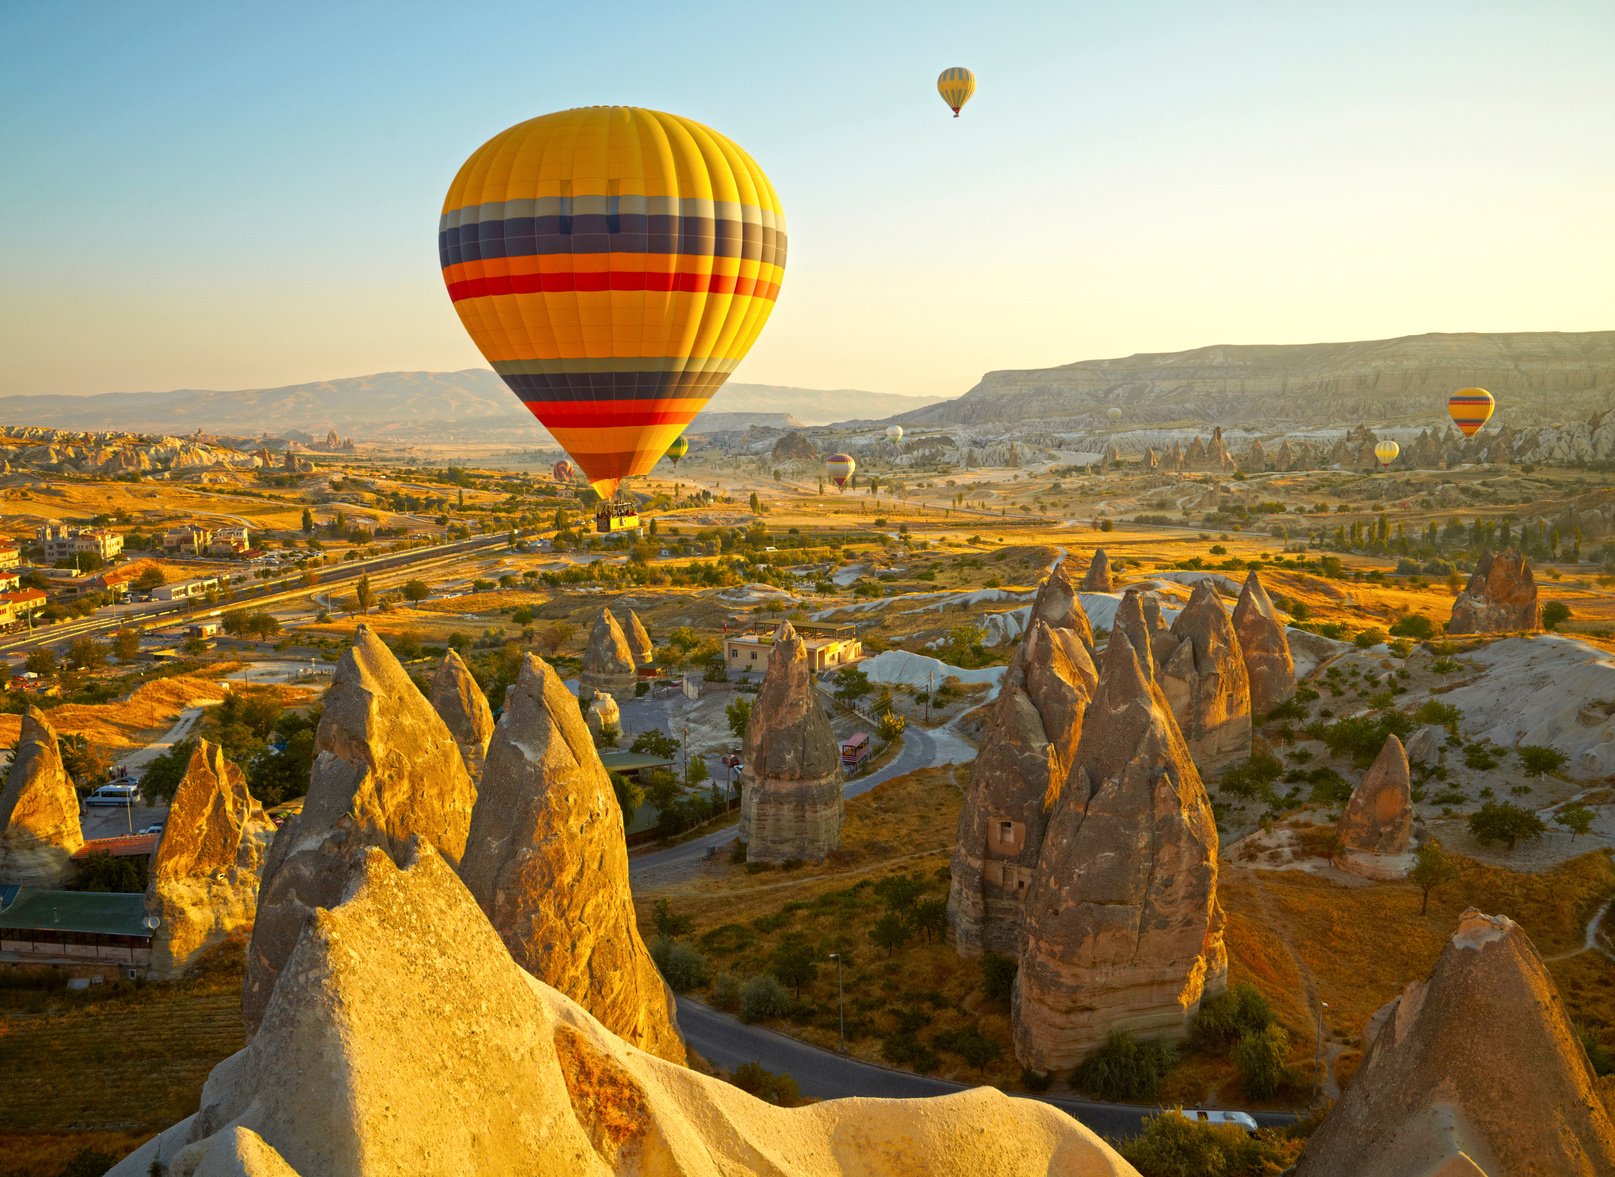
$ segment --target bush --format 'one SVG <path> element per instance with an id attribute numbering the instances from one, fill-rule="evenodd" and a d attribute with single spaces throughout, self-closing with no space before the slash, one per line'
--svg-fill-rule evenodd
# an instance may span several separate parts
<path id="1" fill-rule="evenodd" d="M 733 973 L 725 972 L 717 975 L 713 984 L 713 1003 L 717 1008 L 734 1013 L 740 1006 L 742 984 L 740 978 Z"/>
<path id="2" fill-rule="evenodd" d="M 1415 719 L 1422 724 L 1431 724 L 1443 726 L 1451 733 L 1455 733 L 1461 717 L 1458 707 L 1431 699 L 1419 707 L 1414 714 Z"/>
<path id="3" fill-rule="evenodd" d="M 1012 994 L 1014 982 L 1018 971 L 1018 961 L 1014 958 L 988 954 L 981 957 L 980 966 L 985 996 L 990 1000 L 1009 1002 Z"/>
<path id="4" fill-rule="evenodd" d="M 767 1018 L 778 1018 L 786 1016 L 791 1008 L 791 999 L 783 986 L 771 973 L 751 978 L 742 988 L 740 998 L 740 1016 L 742 1021 L 750 1023 Z"/>
<path id="5" fill-rule="evenodd" d="M 900 1030 L 882 1039 L 881 1050 L 887 1060 L 899 1066 L 908 1066 L 921 1073 L 933 1072 L 939 1068 L 941 1060 L 934 1050 L 918 1041 L 912 1030 Z"/>
<path id="6" fill-rule="evenodd" d="M 653 922 L 658 938 L 669 940 L 674 940 L 692 933 L 694 929 L 693 918 L 673 912 L 670 901 L 664 898 L 657 900 L 653 910 Z"/>
<path id="7" fill-rule="evenodd" d="M 1203 1000 L 1191 1028 L 1191 1045 L 1195 1048 L 1217 1054 L 1227 1053 L 1244 1034 L 1264 1031 L 1274 1023 L 1274 1015 L 1265 997 L 1252 985 L 1243 983 Z"/>
<path id="8" fill-rule="evenodd" d="M 781 1106 L 793 1106 L 800 1101 L 800 1091 L 797 1082 L 787 1073 L 778 1073 L 769 1071 L 756 1061 L 740 1065 L 733 1073 L 730 1080 L 734 1086 L 756 1097 Z"/>
<path id="9" fill-rule="evenodd" d="M 1289 1035 L 1280 1025 L 1270 1024 L 1263 1029 L 1244 1033 L 1234 1047 L 1232 1056 L 1243 1087 L 1248 1094 L 1257 1098 L 1266 1098 L 1276 1093 L 1287 1077 L 1284 1062 L 1289 1042 Z"/>
<path id="10" fill-rule="evenodd" d="M 1103 1044 L 1090 1053 L 1073 1072 L 1072 1085 L 1100 1099 L 1113 1102 L 1153 1099 L 1162 1081 L 1175 1061 L 1175 1050 L 1170 1044 L 1159 1041 L 1139 1041 L 1128 1031 L 1115 1031 L 1108 1036 Z"/>
<path id="11" fill-rule="evenodd" d="M 1572 616 L 1570 608 L 1562 601 L 1554 600 L 1543 605 L 1541 612 L 1541 621 L 1544 629 L 1551 631 L 1555 630 Z"/>
<path id="12" fill-rule="evenodd" d="M 1417 640 L 1428 640 L 1435 635 L 1435 626 L 1431 619 L 1421 614 L 1411 614 L 1398 620 L 1389 627 L 1389 633 L 1395 636 L 1411 638 Z"/>
<path id="13" fill-rule="evenodd" d="M 1484 743 L 1478 742 L 1465 746 L 1463 758 L 1466 767 L 1476 771 L 1485 771 L 1496 767 L 1501 763 L 1501 758 L 1498 752 Z"/>
<path id="14" fill-rule="evenodd" d="M 1546 832 L 1546 825 L 1534 811 L 1511 803 L 1501 802 L 1488 802 L 1478 811 L 1470 815 L 1468 823 L 1471 834 L 1482 844 L 1498 841 L 1505 843 L 1508 850 L 1512 851 L 1519 840 L 1540 838 Z"/>
<path id="15" fill-rule="evenodd" d="M 1222 790 L 1241 797 L 1250 798 L 1269 795 L 1273 784 L 1284 771 L 1283 762 L 1263 747 L 1253 748 L 1250 758 L 1246 762 L 1232 766 L 1220 777 L 1219 786 Z"/>
<path id="16" fill-rule="evenodd" d="M 709 977 L 709 967 L 707 957 L 691 945 L 658 937 L 652 944 L 650 950 L 653 961 L 670 987 L 676 992 L 685 993 L 705 985 Z"/>
<path id="17" fill-rule="evenodd" d="M 1034 1093 L 1046 1092 L 1052 1084 L 1053 1076 L 1049 1074 L 1023 1069 L 1020 1078 L 1021 1085 L 1028 1091 Z"/>
<path id="18" fill-rule="evenodd" d="M 1533 745 L 1525 745 L 1517 749 L 1524 773 L 1530 777 L 1538 777 L 1559 771 L 1568 762 L 1568 756 L 1550 747 Z"/>
<path id="19" fill-rule="evenodd" d="M 998 1060 L 1001 1055 L 1001 1048 L 999 1043 L 983 1034 L 977 1026 L 971 1025 L 936 1034 L 933 1039 L 935 1045 L 958 1055 L 970 1066 L 979 1072 L 992 1063 Z"/>
<path id="20" fill-rule="evenodd" d="M 120 1158 L 111 1154 L 96 1149 L 86 1148 L 80 1150 L 60 1172 L 59 1177 L 99 1177 L 116 1164 Z"/>
<path id="21" fill-rule="evenodd" d="M 1237 1125 L 1213 1125 L 1194 1122 L 1174 1110 L 1147 1119 L 1140 1134 L 1119 1144 L 1118 1151 L 1144 1177 L 1241 1177 L 1282 1171 L 1288 1158 L 1277 1153 L 1273 1145 L 1250 1137 Z"/>

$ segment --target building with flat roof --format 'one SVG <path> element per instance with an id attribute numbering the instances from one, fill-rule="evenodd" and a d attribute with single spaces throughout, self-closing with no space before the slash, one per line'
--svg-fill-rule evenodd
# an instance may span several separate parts
<path id="1" fill-rule="evenodd" d="M 0 599 L 9 604 L 13 612 L 15 618 L 25 618 L 47 605 L 47 594 L 41 589 L 23 589 L 0 594 Z"/>
<path id="2" fill-rule="evenodd" d="M 221 588 L 219 577 L 202 577 L 158 586 L 151 591 L 151 597 L 156 600 L 172 601 L 200 597 L 209 592 Z"/>
<path id="3" fill-rule="evenodd" d="M 214 532 L 210 529 L 194 523 L 177 526 L 166 530 L 161 537 L 162 548 L 167 552 L 195 555 L 201 555 L 213 540 Z"/>
<path id="4" fill-rule="evenodd" d="M 862 659 L 862 649 L 855 625 L 792 621 L 793 626 L 804 643 L 811 669 L 816 673 L 848 665 Z M 764 672 L 780 622 L 755 622 L 741 632 L 726 634 L 724 640 L 724 660 L 726 669 L 732 672 Z"/>
<path id="5" fill-rule="evenodd" d="M 42 549 L 47 563 L 53 563 L 82 555 L 94 555 L 104 560 L 111 560 L 123 550 L 123 536 L 106 528 L 84 528 L 58 523 L 39 525 L 36 531 L 36 541 Z"/>
<path id="6" fill-rule="evenodd" d="M 9 540 L 0 540 L 0 569 L 13 569 L 20 566 L 22 558 L 21 548 L 15 543 Z"/>
<path id="7" fill-rule="evenodd" d="M 149 963 L 152 929 L 146 926 L 145 897 L 140 893 L 95 893 L 10 887 L 0 888 L 0 952 L 20 962 L 63 965 L 106 963 L 143 973 Z"/>

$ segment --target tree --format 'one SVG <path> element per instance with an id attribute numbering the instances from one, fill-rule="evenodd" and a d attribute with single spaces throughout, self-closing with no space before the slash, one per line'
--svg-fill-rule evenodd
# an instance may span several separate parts
<path id="1" fill-rule="evenodd" d="M 697 755 L 689 757 L 686 766 L 684 776 L 685 784 L 692 788 L 700 786 L 710 778 L 710 773 L 704 757 Z"/>
<path id="2" fill-rule="evenodd" d="M 1457 864 L 1444 852 L 1438 839 L 1430 838 L 1421 845 L 1415 855 L 1415 863 L 1409 874 L 1409 879 L 1422 889 L 1420 915 L 1426 914 L 1430 892 L 1436 887 L 1458 877 L 1459 871 Z"/>
<path id="3" fill-rule="evenodd" d="M 891 710 L 886 710 L 879 716 L 878 727 L 879 735 L 882 741 L 889 744 L 897 739 L 904 732 L 906 725 L 906 719 L 901 715 Z"/>
<path id="4" fill-rule="evenodd" d="M 55 674 L 59 666 L 59 660 L 55 652 L 46 647 L 39 647 L 29 652 L 24 661 L 24 667 L 29 672 L 43 676 Z"/>
<path id="5" fill-rule="evenodd" d="M 740 1017 L 743 1022 L 751 1023 L 766 1018 L 784 1017 L 791 1009 L 791 999 L 778 979 L 771 974 L 763 974 L 748 981 L 742 988 L 740 1000 Z"/>
<path id="6" fill-rule="evenodd" d="M 885 950 L 889 959 L 893 951 L 907 943 L 911 935 L 909 925 L 903 917 L 895 912 L 888 911 L 878 920 L 869 933 L 870 939 Z"/>
<path id="7" fill-rule="evenodd" d="M 1282 1026 L 1272 1023 L 1262 1030 L 1244 1033 L 1234 1048 L 1233 1059 L 1245 1092 L 1257 1098 L 1266 1098 L 1274 1095 L 1286 1078 L 1285 1058 L 1288 1050 L 1289 1036 Z"/>
<path id="8" fill-rule="evenodd" d="M 163 585 L 166 581 L 164 573 L 155 565 L 146 565 L 131 582 L 131 586 L 137 590 L 147 592 Z"/>
<path id="9" fill-rule="evenodd" d="M 749 501 L 749 508 L 752 514 L 759 515 L 762 513 L 762 505 L 757 493 L 754 491 L 750 494 Z"/>
<path id="10" fill-rule="evenodd" d="M 625 827 L 645 801 L 645 790 L 624 774 L 614 772 L 609 774 L 614 794 L 622 812 Z"/>
<path id="11" fill-rule="evenodd" d="M 726 707 L 726 714 L 729 728 L 733 736 L 738 740 L 743 740 L 752 710 L 752 700 L 742 697 L 735 700 Z"/>
<path id="12" fill-rule="evenodd" d="M 1102 1099 L 1114 1102 L 1152 1099 L 1175 1059 L 1176 1052 L 1171 1045 L 1157 1040 L 1141 1041 L 1128 1031 L 1112 1031 L 1102 1044 L 1089 1053 L 1075 1069 L 1072 1076 L 1073 1085 Z"/>
<path id="13" fill-rule="evenodd" d="M 1501 840 L 1511 853 L 1519 840 L 1540 838 L 1546 832 L 1546 825 L 1534 811 L 1511 803 L 1488 802 L 1479 810 L 1469 816 L 1468 823 L 1471 834 L 1483 844 Z"/>
<path id="14" fill-rule="evenodd" d="M 540 647 L 550 658 L 554 658 L 574 638 L 577 628 L 573 623 L 565 620 L 558 620 L 552 622 L 540 631 L 538 639 Z"/>
<path id="15" fill-rule="evenodd" d="M 195 739 L 177 741 L 167 750 L 148 763 L 141 777 L 140 788 L 142 795 L 149 801 L 159 799 L 165 802 L 171 802 L 179 784 L 183 778 L 196 745 Z"/>
<path id="16" fill-rule="evenodd" d="M 418 579 L 411 579 L 402 586 L 402 594 L 407 601 L 416 602 L 425 600 L 430 594 L 430 589 L 425 581 Z"/>
<path id="17" fill-rule="evenodd" d="M 773 974 L 783 983 L 794 988 L 796 999 L 800 1002 L 802 986 L 811 982 L 816 977 L 818 966 L 817 952 L 805 941 L 794 939 L 783 942 L 775 950 L 770 961 Z"/>
<path id="18" fill-rule="evenodd" d="M 1530 777 L 1537 777 L 1556 772 L 1568 762 L 1568 756 L 1550 747 L 1533 745 L 1525 745 L 1517 749 L 1524 773 Z"/>
<path id="19" fill-rule="evenodd" d="M 1573 839 L 1589 832 L 1595 815 L 1592 810 L 1581 804 L 1575 804 L 1562 809 L 1555 817 L 1555 822 L 1570 830 Z"/>
<path id="20" fill-rule="evenodd" d="M 1555 630 L 1572 616 L 1571 610 L 1563 601 L 1552 600 L 1543 605 L 1541 612 L 1541 619 L 1544 629 L 1551 631 Z"/>
<path id="21" fill-rule="evenodd" d="M 86 635 L 74 639 L 67 648 L 66 654 L 69 662 L 85 669 L 95 669 L 105 664 L 108 656 L 108 647 L 97 641 L 92 637 Z"/>
<path id="22" fill-rule="evenodd" d="M 835 687 L 834 695 L 837 700 L 850 707 L 874 689 L 865 672 L 854 665 L 843 669 L 834 676 Z"/>
<path id="23" fill-rule="evenodd" d="M 367 614 L 376 602 L 376 595 L 369 574 L 361 575 L 357 582 L 355 591 L 356 601 L 362 613 Z"/>
<path id="24" fill-rule="evenodd" d="M 674 913 L 669 900 L 663 898 L 656 901 L 653 913 L 653 923 L 658 937 L 671 940 L 691 934 L 694 930 L 694 922 L 691 917 Z"/>
<path id="25" fill-rule="evenodd" d="M 671 760 L 677 756 L 679 749 L 679 741 L 673 737 L 655 729 L 649 729 L 635 736 L 630 748 L 635 753 L 654 756 L 660 759 Z"/>
<path id="26" fill-rule="evenodd" d="M 945 938 L 948 926 L 947 907 L 946 899 L 939 897 L 933 897 L 919 901 L 913 909 L 913 925 L 921 934 L 927 943 L 931 942 L 934 936 L 939 942 Z"/>
<path id="27" fill-rule="evenodd" d="M 926 889 L 926 884 L 921 877 L 911 874 L 886 876 L 874 884 L 874 892 L 883 902 L 887 911 L 908 918 Z"/>
<path id="28" fill-rule="evenodd" d="M 113 639 L 113 650 L 121 663 L 127 663 L 139 655 L 140 642 L 138 632 L 132 629 L 123 629 L 116 632 Z"/>
<path id="29" fill-rule="evenodd" d="M 302 510 L 301 523 L 301 531 L 306 534 L 312 533 L 314 529 L 314 520 L 310 509 L 306 507 Z"/>

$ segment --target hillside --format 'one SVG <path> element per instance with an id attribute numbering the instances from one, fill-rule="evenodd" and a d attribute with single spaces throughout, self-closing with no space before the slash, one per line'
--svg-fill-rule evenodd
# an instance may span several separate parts
<path id="1" fill-rule="evenodd" d="M 529 415 L 492 370 L 472 369 L 456 372 L 393 372 L 267 389 L 215 390 L 0 397 L 0 423 L 74 430 L 115 430 L 180 435 L 201 431 L 254 437 L 262 433 L 322 435 L 332 430 L 365 441 L 509 441 L 527 444 L 544 437 Z M 730 383 L 711 400 L 708 412 L 727 418 L 709 426 L 698 417 L 693 429 L 742 428 L 758 419 L 736 423 L 731 414 L 788 415 L 805 425 L 823 424 L 856 416 L 884 416 L 908 411 L 931 402 L 924 398 L 848 390 L 822 390 Z"/>
<path id="2" fill-rule="evenodd" d="M 1364 421 L 1386 424 L 1428 420 L 1455 389 L 1476 384 L 1493 392 L 1500 401 L 1494 423 L 1521 427 L 1544 420 L 1571 421 L 1608 408 L 1615 399 L 1615 331 L 1576 333 L 1431 334 L 1376 341 L 1295 345 L 1219 345 L 1178 352 L 1084 361 L 1047 369 L 990 372 L 964 396 L 897 417 L 905 425 L 1049 424 L 1058 428 L 1163 425 L 1259 425 L 1265 428 L 1342 426 Z M 1119 422 L 1107 418 L 1112 406 L 1122 410 Z"/>

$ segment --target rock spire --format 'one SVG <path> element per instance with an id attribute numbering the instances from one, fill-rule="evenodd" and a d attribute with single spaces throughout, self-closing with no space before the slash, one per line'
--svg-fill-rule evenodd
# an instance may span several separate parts
<path id="1" fill-rule="evenodd" d="M 1455 600 L 1447 632 L 1457 634 L 1533 631 L 1539 629 L 1540 619 L 1536 586 L 1529 562 L 1518 549 L 1499 552 L 1485 551 L 1464 589 Z"/>
<path id="2" fill-rule="evenodd" d="M 1291 697 L 1296 689 L 1295 671 L 1285 627 L 1259 579 L 1257 572 L 1253 570 L 1247 576 L 1233 614 L 1233 626 L 1246 669 L 1253 715 L 1264 716 Z"/>
<path id="3" fill-rule="evenodd" d="M 77 795 L 60 756 L 57 734 L 42 710 L 28 705 L 22 714 L 19 737 L 0 798 L 0 882 L 47 889 L 61 888 L 72 874 L 71 858 L 83 845 Z"/>
<path id="4" fill-rule="evenodd" d="M 637 666 L 650 666 L 654 660 L 654 646 L 646 628 L 636 612 L 630 608 L 627 615 L 627 624 L 622 627 L 632 656 Z"/>
<path id="5" fill-rule="evenodd" d="M 1208 771 L 1249 756 L 1252 736 L 1251 691 L 1241 647 L 1213 582 L 1204 579 L 1193 588 L 1189 602 L 1172 624 L 1169 637 L 1177 644 L 1168 657 L 1158 658 L 1157 678 L 1198 767 Z"/>
<path id="6" fill-rule="evenodd" d="M 1081 587 L 1082 592 L 1107 593 L 1113 591 L 1109 560 L 1105 550 L 1101 547 L 1095 551 L 1084 576 Z"/>
<path id="7" fill-rule="evenodd" d="M 432 706 L 448 728 L 460 750 L 464 764 L 474 782 L 480 777 L 487 747 L 494 728 L 494 720 L 486 698 L 469 669 L 455 650 L 447 652 L 434 676 L 429 697 Z"/>
<path id="8" fill-rule="evenodd" d="M 1384 879 L 1402 877 L 1410 865 L 1407 857 L 1414 818 L 1411 796 L 1410 764 L 1402 743 L 1395 734 L 1390 734 L 1367 774 L 1353 791 L 1337 826 L 1340 847 L 1333 861 L 1342 869 L 1367 878 Z"/>
<path id="9" fill-rule="evenodd" d="M 622 697 L 630 697 L 637 680 L 635 659 L 620 625 L 608 609 L 602 608 L 593 625 L 583 657 L 579 682 L 584 691 L 603 691 Z"/>

